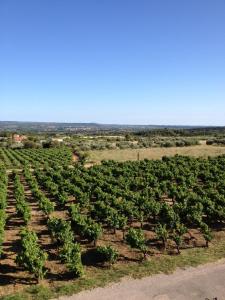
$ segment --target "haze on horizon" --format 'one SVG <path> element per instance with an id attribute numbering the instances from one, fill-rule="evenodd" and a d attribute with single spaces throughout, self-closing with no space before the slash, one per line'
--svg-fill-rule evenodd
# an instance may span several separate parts
<path id="1" fill-rule="evenodd" d="M 120 0 L 108 1 L 102 0 L 66 1 L 54 0 L 1 0 L 0 8 L 0 120 L 24 121 L 91 122 L 110 124 L 220 125 L 225 125 L 225 0 L 191 0 L 187 1 L 173 0 Z"/>

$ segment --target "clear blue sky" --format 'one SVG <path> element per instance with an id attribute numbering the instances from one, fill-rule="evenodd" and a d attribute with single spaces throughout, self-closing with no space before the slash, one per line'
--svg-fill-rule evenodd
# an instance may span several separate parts
<path id="1" fill-rule="evenodd" d="M 183 124 L 206 125 L 225 125 L 225 0 L 0 0 L 0 120 L 51 121 L 115 123 L 140 124 Z"/>

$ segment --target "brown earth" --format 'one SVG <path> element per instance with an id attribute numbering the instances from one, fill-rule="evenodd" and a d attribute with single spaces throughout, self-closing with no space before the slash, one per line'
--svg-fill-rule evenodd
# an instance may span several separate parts
<path id="1" fill-rule="evenodd" d="M 0 261 L 0 296 L 5 294 L 12 293 L 37 282 L 32 275 L 17 266 L 15 261 L 16 256 L 19 251 L 18 244 L 20 226 L 24 225 L 22 220 L 16 216 L 15 201 L 13 194 L 13 183 L 10 175 L 8 187 L 8 204 L 7 211 L 8 217 L 5 232 L 5 240 L 3 247 L 5 256 Z M 24 177 L 21 174 L 20 178 L 25 190 L 26 199 L 31 208 L 32 216 L 28 226 L 37 233 L 41 247 L 48 253 L 48 259 L 46 266 L 48 269 L 47 275 L 41 284 L 48 285 L 53 285 L 60 281 L 71 281 L 75 278 L 67 271 L 66 267 L 58 258 L 57 248 L 55 244 L 52 240 L 46 224 L 48 219 L 39 208 L 37 202 L 33 197 Z M 99 245 L 111 245 L 117 249 L 120 255 L 119 260 L 117 264 L 126 264 L 133 261 L 139 261 L 141 256 L 139 251 L 131 249 L 123 240 L 123 235 L 121 230 L 117 230 L 115 234 L 105 226 L 104 233 L 97 243 Z M 76 238 L 81 244 L 83 254 L 82 257 L 83 263 L 87 268 L 100 267 L 96 261 L 93 252 L 94 248 L 93 244 L 81 239 L 76 234 Z M 150 254 L 162 255 L 162 244 L 155 240 L 155 235 L 151 228 L 151 224 L 143 223 L 143 229 L 150 248 Z M 196 246 L 203 247 L 205 242 L 197 230 L 192 230 L 185 237 L 186 241 L 185 248 L 191 248 Z M 68 209 L 62 209 L 57 206 L 52 216 L 68 219 Z M 176 253 L 174 245 L 170 241 L 168 253 L 172 254 Z M 132 223 L 132 227 L 140 227 L 140 222 Z M 50 196 L 48 192 L 44 191 L 47 197 L 54 201 L 54 198 Z M 70 203 L 75 201 L 74 197 L 70 197 Z"/>
<path id="2" fill-rule="evenodd" d="M 72 157 L 72 161 L 75 162 L 79 161 L 79 155 L 78 157 L 77 153 L 73 152 Z"/>
<path id="3" fill-rule="evenodd" d="M 20 250 L 18 246 L 20 228 L 24 225 L 23 221 L 16 216 L 15 200 L 13 193 L 13 183 L 10 177 L 8 188 L 8 202 L 7 213 L 8 217 L 5 229 L 5 241 L 3 245 L 4 256 L 0 261 L 0 295 L 7 293 L 12 293 L 25 286 L 36 283 L 36 280 L 27 272 L 17 266 L 15 262 L 16 255 Z M 46 265 L 48 271 L 45 282 L 49 282 L 57 280 L 62 280 L 62 276 L 66 271 L 65 265 L 58 260 L 57 254 L 57 250 L 52 241 L 46 225 L 47 218 L 39 208 L 36 200 L 32 196 L 31 192 L 23 176 L 21 176 L 21 183 L 23 183 L 25 192 L 26 199 L 31 208 L 31 219 L 28 225 L 29 228 L 37 233 L 41 247 L 48 253 L 48 259 Z"/>

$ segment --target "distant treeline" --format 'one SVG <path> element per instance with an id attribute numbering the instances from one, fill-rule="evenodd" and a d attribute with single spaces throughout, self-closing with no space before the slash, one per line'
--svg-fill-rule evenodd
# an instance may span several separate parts
<path id="1" fill-rule="evenodd" d="M 225 145 L 225 138 L 221 139 L 211 139 L 206 141 L 206 144 L 209 145 Z"/>
<path id="2" fill-rule="evenodd" d="M 145 130 L 132 133 L 137 136 L 146 136 L 150 137 L 157 136 L 162 136 L 167 137 L 171 136 L 175 137 L 200 136 L 218 136 L 225 135 L 225 127 L 208 127 L 204 128 L 200 128 L 180 129 L 171 129 L 165 128 L 163 129 L 159 129 Z"/>

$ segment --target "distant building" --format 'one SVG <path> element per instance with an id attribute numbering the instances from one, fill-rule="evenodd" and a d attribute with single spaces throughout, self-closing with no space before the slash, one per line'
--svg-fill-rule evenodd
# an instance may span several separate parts
<path id="1" fill-rule="evenodd" d="M 51 141 L 55 142 L 59 142 L 62 143 L 64 140 L 68 138 L 67 136 L 64 136 L 60 137 L 53 137 L 52 136 Z"/>
<path id="2" fill-rule="evenodd" d="M 20 143 L 28 138 L 26 137 L 28 136 L 16 134 L 13 134 L 12 138 L 13 142 L 18 143 Z"/>
<path id="3" fill-rule="evenodd" d="M 52 138 L 51 141 L 54 142 L 63 142 L 63 138 Z"/>

